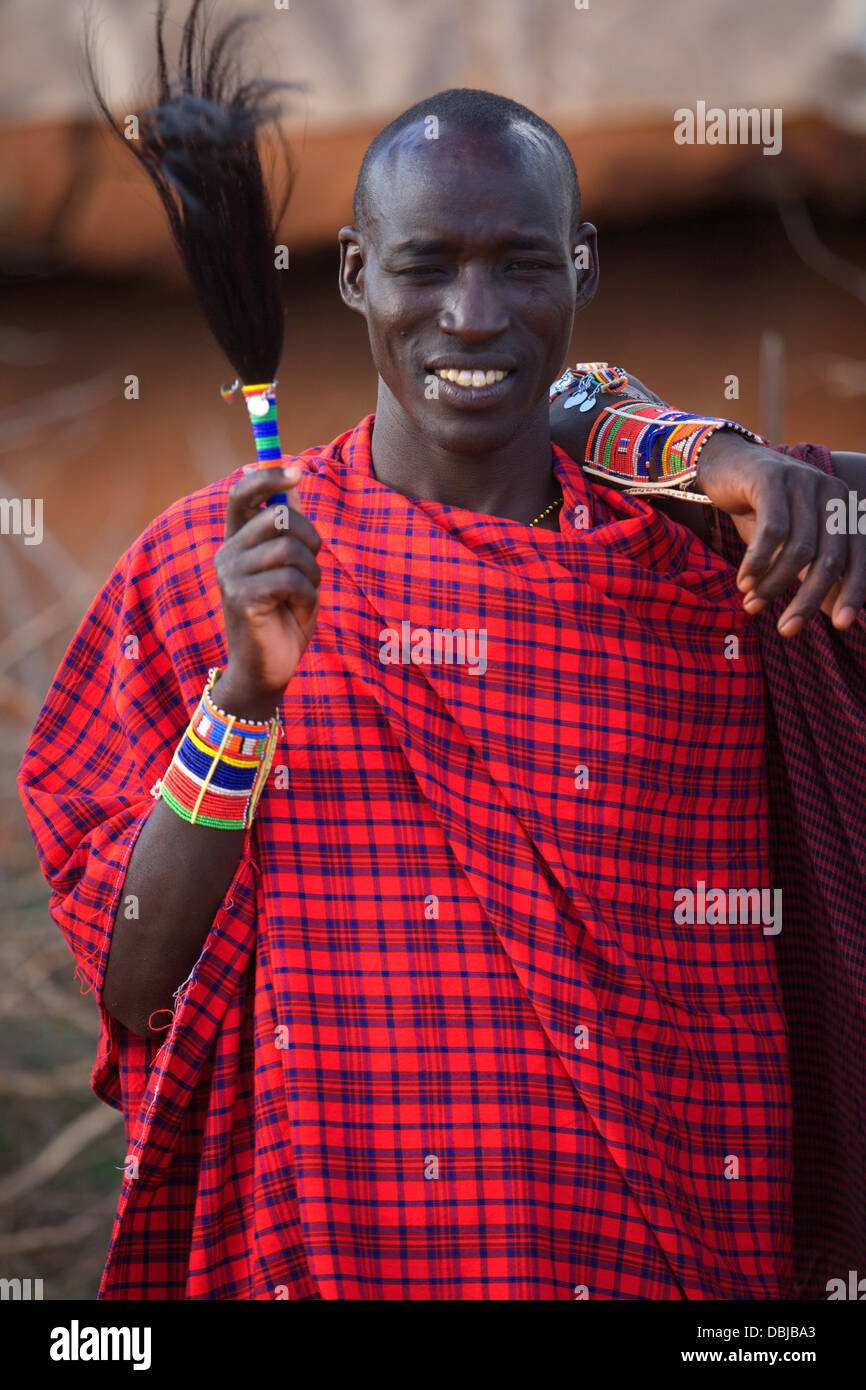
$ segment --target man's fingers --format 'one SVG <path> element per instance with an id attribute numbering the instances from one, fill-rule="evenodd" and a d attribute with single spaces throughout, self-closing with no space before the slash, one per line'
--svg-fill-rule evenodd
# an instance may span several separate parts
<path id="1" fill-rule="evenodd" d="M 779 619 L 778 628 L 786 636 L 793 636 L 809 621 L 813 618 L 819 607 L 829 616 L 838 629 L 843 630 L 851 625 L 866 602 L 866 547 L 859 542 L 859 537 L 847 538 L 847 566 L 841 579 L 831 578 L 821 601 L 817 598 L 826 582 L 826 568 L 823 581 L 816 583 L 813 592 L 806 586 L 812 582 L 812 572 L 819 564 L 818 559 L 814 562 L 800 589 Z M 825 563 L 832 570 L 836 564 L 832 558 Z"/>
<path id="2" fill-rule="evenodd" d="M 274 538 L 278 539 L 290 536 L 296 538 L 315 555 L 321 547 L 321 539 L 312 523 L 301 513 L 281 503 L 273 506 L 254 508 L 253 513 L 243 525 L 242 533 L 237 534 L 233 548 L 248 550 Z"/>
<path id="3" fill-rule="evenodd" d="M 286 468 L 254 469 L 235 484 L 228 497 L 226 524 L 226 541 L 238 535 L 241 530 L 244 534 L 237 543 L 245 548 L 258 544 L 274 536 L 295 535 L 314 555 L 321 548 L 321 540 L 315 528 L 301 511 L 297 484 L 301 476 L 301 470 L 295 467 Z M 281 493 L 286 496 L 288 503 L 280 501 L 273 505 L 264 505 Z"/>
<path id="4" fill-rule="evenodd" d="M 858 536 L 852 538 L 849 547 L 849 564 L 844 576 L 833 608 L 832 621 L 839 629 L 845 629 L 853 623 L 866 602 L 866 543 Z"/>
<path id="5" fill-rule="evenodd" d="M 258 574 L 269 570 L 294 567 L 306 576 L 316 588 L 321 583 L 321 570 L 310 548 L 296 535 L 282 536 L 270 539 L 242 551 L 238 559 L 239 572 L 248 575 Z"/>
<path id="6" fill-rule="evenodd" d="M 267 469 L 254 468 L 235 483 L 228 495 L 227 504 L 225 540 L 227 540 L 241 529 L 270 498 L 280 493 L 286 493 L 290 506 L 300 512 L 297 490 L 297 484 L 301 476 L 301 470 L 295 467 L 284 468 L 278 465 Z"/>
<path id="7" fill-rule="evenodd" d="M 788 499 L 781 489 L 762 486 L 757 489 L 755 503 L 756 525 L 754 534 L 743 557 L 737 576 L 738 585 L 743 589 L 753 590 L 758 586 L 768 570 L 776 553 L 788 539 L 791 522 Z"/>
<path id="8" fill-rule="evenodd" d="M 806 577 L 797 593 L 778 620 L 777 628 L 786 637 L 794 636 L 811 620 L 823 605 L 828 596 L 838 589 L 837 576 L 831 572 L 817 559 L 810 568 Z"/>
<path id="9" fill-rule="evenodd" d="M 850 548 L 847 535 L 830 535 L 823 521 L 823 513 L 816 518 L 817 542 L 817 551 L 804 576 L 800 588 L 777 622 L 778 630 L 786 636 L 796 635 L 806 623 L 812 620 L 848 568 Z"/>
<path id="10" fill-rule="evenodd" d="M 253 610 L 257 604 L 265 603 L 271 605 L 274 598 L 289 605 L 298 613 L 309 616 L 315 612 L 318 602 L 318 591 L 307 576 L 294 566 L 284 566 L 249 577 L 245 594 L 245 601 L 249 610 Z"/>
<path id="11" fill-rule="evenodd" d="M 788 534 L 766 571 L 747 595 L 746 605 L 749 612 L 760 611 L 757 600 L 763 605 L 786 591 L 800 574 L 809 567 L 821 551 L 825 538 L 820 532 L 820 523 L 813 499 L 798 487 L 793 493 L 789 508 L 790 521 Z M 845 550 L 844 545 L 841 554 L 843 569 Z"/>

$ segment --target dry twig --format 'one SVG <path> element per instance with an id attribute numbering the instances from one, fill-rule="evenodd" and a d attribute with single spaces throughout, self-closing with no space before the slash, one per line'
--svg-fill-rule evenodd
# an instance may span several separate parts
<path id="1" fill-rule="evenodd" d="M 122 1121 L 122 1113 L 100 1103 L 88 1109 L 60 1131 L 32 1160 L 0 1179 L 0 1205 L 14 1201 L 46 1182 L 65 1167 L 87 1146 Z"/>

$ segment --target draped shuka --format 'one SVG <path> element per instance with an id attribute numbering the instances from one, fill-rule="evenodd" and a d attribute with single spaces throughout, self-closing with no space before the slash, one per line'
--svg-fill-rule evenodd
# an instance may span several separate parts
<path id="1" fill-rule="evenodd" d="M 394 493 L 373 475 L 370 415 L 354 429 L 299 456 L 301 505 L 321 535 L 322 605 L 316 633 L 284 697 L 275 762 L 236 873 L 160 1044 L 131 1035 L 101 1005 L 102 978 L 128 860 L 211 667 L 227 660 L 213 558 L 223 539 L 227 493 L 241 470 L 170 506 L 126 552 L 84 618 L 49 693 L 23 761 L 19 782 L 59 923 L 101 1008 L 94 1090 L 126 1116 L 125 1174 L 100 1297 L 192 1299 L 762 1299 L 790 1295 L 848 1253 L 861 1197 L 835 1193 L 829 1226 L 819 1179 L 808 1179 L 802 1200 L 813 1224 L 798 1266 L 796 1145 L 808 1142 L 814 1104 L 849 1109 L 862 1078 L 863 1054 L 836 1065 L 836 1090 L 808 1078 L 832 1061 L 832 1027 L 860 1038 L 863 1012 L 853 1014 L 855 857 L 863 851 L 863 792 L 814 741 L 796 761 L 811 724 L 794 687 L 823 675 L 840 739 L 864 738 L 864 628 L 836 635 L 822 617 L 784 647 L 766 619 L 746 616 L 735 584 L 733 527 L 720 556 L 643 502 L 591 482 L 557 445 L 552 459 L 565 496 L 558 533 Z M 817 757 L 833 816 L 804 816 L 786 775 L 814 780 Z M 816 1028 L 814 1048 L 787 1037 L 785 988 L 798 1025 Z M 828 828 L 836 849 L 817 862 L 809 845 Z M 139 904 L 141 937 L 159 904 Z M 829 1017 L 844 993 L 847 1025 Z M 831 1154 L 838 1176 L 856 1160 Z"/>

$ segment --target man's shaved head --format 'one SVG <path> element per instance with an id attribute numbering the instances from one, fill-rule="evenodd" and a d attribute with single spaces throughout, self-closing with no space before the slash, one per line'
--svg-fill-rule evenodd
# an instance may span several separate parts
<path id="1" fill-rule="evenodd" d="M 396 117 L 373 138 L 363 157 L 353 195 L 353 217 L 355 226 L 360 233 L 369 237 L 375 217 L 375 207 L 370 197 L 373 172 L 379 162 L 399 140 L 400 135 L 416 125 L 421 126 L 420 139 L 442 138 L 452 130 L 482 137 L 512 135 L 536 147 L 540 156 L 559 168 L 569 209 L 571 234 L 575 233 L 580 223 L 580 190 L 575 165 L 567 145 L 559 133 L 546 121 L 530 109 L 504 96 L 481 89 L 455 88 L 440 92 L 415 104 Z M 438 124 L 434 126 L 431 117 L 435 117 Z"/>
<path id="2" fill-rule="evenodd" d="M 550 455 L 548 392 L 568 349 L 575 313 L 592 299 L 598 280 L 596 228 L 580 221 L 580 195 L 574 163 L 562 137 L 536 113 L 507 98 L 483 90 L 450 89 L 415 104 L 379 132 L 365 153 L 355 190 L 354 225 L 341 228 L 340 292 L 347 306 L 364 315 L 379 380 L 374 441 L 379 464 L 398 478 L 408 438 L 416 461 L 427 451 L 433 471 L 444 465 L 458 479 L 481 459 L 507 461 L 514 447 L 530 468 Z M 402 482 L 411 491 L 411 476 Z"/>

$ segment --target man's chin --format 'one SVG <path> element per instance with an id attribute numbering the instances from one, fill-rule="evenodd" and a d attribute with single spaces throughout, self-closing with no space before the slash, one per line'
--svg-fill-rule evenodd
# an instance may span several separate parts
<path id="1" fill-rule="evenodd" d="M 439 409 L 430 409 L 429 405 L 417 420 L 421 433 L 439 449 L 451 454 L 470 457 L 485 455 L 502 450 L 517 437 L 529 424 L 530 414 L 519 416 L 514 412 L 450 412 Z"/>

